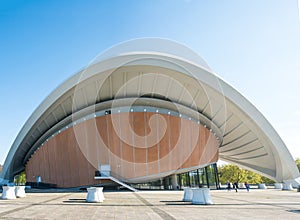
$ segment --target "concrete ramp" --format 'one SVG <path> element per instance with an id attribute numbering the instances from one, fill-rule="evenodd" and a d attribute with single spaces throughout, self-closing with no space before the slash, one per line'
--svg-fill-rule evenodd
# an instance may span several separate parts
<path id="1" fill-rule="evenodd" d="M 137 192 L 138 190 L 123 182 L 112 176 L 95 176 L 94 179 L 103 180 L 110 180 L 120 185 L 121 185 L 134 192 Z"/>

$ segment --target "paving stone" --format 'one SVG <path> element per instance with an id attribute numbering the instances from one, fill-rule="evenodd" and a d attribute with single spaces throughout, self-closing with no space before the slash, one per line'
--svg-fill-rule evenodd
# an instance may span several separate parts
<path id="1" fill-rule="evenodd" d="M 48 192 L 41 190 L 37 190 L 33 192 L 27 193 L 27 197 L 14 200 L 0 200 L 0 219 L 141 219 L 143 220 L 150 219 L 228 219 L 232 220 L 237 219 L 270 219 L 274 220 L 279 219 L 300 219 L 300 193 L 293 191 L 285 191 L 272 189 L 262 190 L 256 190 L 247 191 L 242 189 L 237 193 L 232 191 L 220 190 L 211 190 L 211 195 L 214 205 L 193 205 L 189 202 L 182 202 L 183 191 L 141 191 L 137 193 L 120 191 L 114 192 L 104 192 L 106 200 L 102 203 L 85 203 L 86 193 L 82 192 L 55 190 Z"/>

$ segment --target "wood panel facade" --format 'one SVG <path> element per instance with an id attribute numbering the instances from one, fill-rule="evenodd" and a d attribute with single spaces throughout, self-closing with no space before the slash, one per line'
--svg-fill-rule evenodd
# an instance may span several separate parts
<path id="1" fill-rule="evenodd" d="M 40 147 L 32 156 L 26 164 L 27 181 L 34 182 L 37 176 L 41 176 L 43 182 L 53 184 L 57 184 L 58 187 L 73 187 L 97 184 L 100 180 L 94 180 L 95 171 L 98 170 L 99 165 L 110 164 L 112 175 L 124 181 L 131 182 L 138 182 L 139 178 L 150 180 L 169 175 L 169 174 L 186 170 L 192 167 L 197 167 L 218 161 L 218 142 L 216 138 L 208 129 L 194 121 L 171 115 L 151 112 L 123 112 L 121 113 L 111 114 L 97 117 L 77 124 L 65 130 L 51 138 Z"/>

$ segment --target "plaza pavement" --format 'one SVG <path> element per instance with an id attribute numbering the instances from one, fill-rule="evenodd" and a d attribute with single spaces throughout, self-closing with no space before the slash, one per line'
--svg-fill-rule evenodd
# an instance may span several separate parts
<path id="1" fill-rule="evenodd" d="M 102 203 L 85 203 L 86 192 L 67 191 L 57 190 L 48 191 L 31 189 L 31 192 L 27 192 L 27 197 L 14 200 L 4 200 L 0 199 L 0 219 L 144 219 L 220 219 L 224 220 L 228 219 L 232 220 L 239 219 L 266 219 L 278 220 L 276 219 L 293 220 L 300 219 L 300 192 L 269 189 L 265 190 L 253 189 L 249 193 L 245 190 L 241 190 L 237 193 L 233 191 L 221 190 L 211 190 L 211 195 L 214 205 L 193 205 L 189 202 L 182 202 L 183 195 L 183 191 L 140 191 L 136 193 L 123 191 L 104 192 L 106 200 Z"/>

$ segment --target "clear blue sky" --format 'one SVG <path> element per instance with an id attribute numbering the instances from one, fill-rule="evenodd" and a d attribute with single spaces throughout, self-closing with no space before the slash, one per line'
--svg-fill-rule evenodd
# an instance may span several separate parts
<path id="1" fill-rule="evenodd" d="M 191 48 L 204 58 L 215 72 L 232 85 L 254 104 L 262 112 L 275 128 L 286 144 L 294 158 L 300 157 L 300 26 L 298 0 L 211 0 L 190 0 L 142 1 L 56 0 L 49 1 L 31 0 L 0 0 L 0 72 L 1 76 L 0 97 L 1 102 L 0 115 L 0 163 L 3 164 L 10 147 L 21 128 L 33 111 L 52 90 L 69 77 L 88 64 L 97 54 L 117 43 L 134 38 L 149 37 L 161 37 L 177 41 Z"/>

